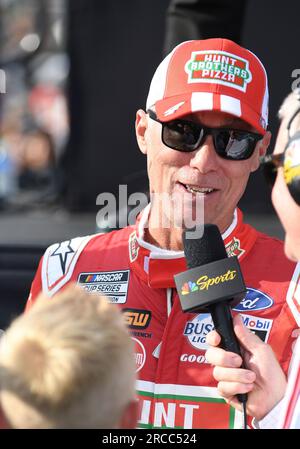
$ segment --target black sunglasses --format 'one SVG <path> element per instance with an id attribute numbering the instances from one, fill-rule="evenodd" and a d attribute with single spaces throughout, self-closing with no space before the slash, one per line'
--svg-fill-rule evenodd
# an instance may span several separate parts
<path id="1" fill-rule="evenodd" d="M 285 157 L 285 153 L 283 152 L 284 153 L 267 155 L 261 158 L 260 163 L 261 161 L 261 165 L 264 175 L 264 176 L 269 186 L 273 188 L 277 175 L 278 168 L 283 166 Z"/>
<path id="2" fill-rule="evenodd" d="M 258 141 L 262 139 L 262 135 L 248 131 L 228 128 L 209 128 L 193 122 L 184 120 L 175 120 L 167 122 L 161 122 L 157 117 L 155 111 L 148 110 L 149 117 L 162 125 L 162 131 L 161 138 L 163 143 L 170 148 L 183 152 L 191 152 L 197 149 L 204 141 L 207 135 L 212 135 L 215 150 L 218 155 L 224 159 L 231 160 L 245 160 L 251 157 Z"/>
<path id="3" fill-rule="evenodd" d="M 270 187 L 272 188 L 275 182 L 277 176 L 278 168 L 284 166 L 285 154 L 290 142 L 291 137 L 290 132 L 291 125 L 293 121 L 300 112 L 300 107 L 294 113 L 289 121 L 287 125 L 288 137 L 288 142 L 283 152 L 278 154 L 271 154 L 264 156 L 260 159 L 261 167 L 263 171 L 266 180 Z"/>

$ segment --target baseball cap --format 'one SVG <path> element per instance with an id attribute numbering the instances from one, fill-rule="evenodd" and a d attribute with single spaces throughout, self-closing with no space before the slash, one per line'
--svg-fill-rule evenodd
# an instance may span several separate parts
<path id="1" fill-rule="evenodd" d="M 159 65 L 152 79 L 146 105 L 147 110 L 154 106 L 158 119 L 163 122 L 169 121 L 194 112 L 212 110 L 225 112 L 240 118 L 250 124 L 260 133 L 265 134 L 268 122 L 268 84 L 266 71 L 263 65 L 256 55 L 230 40 L 221 38 L 194 40 L 183 42 L 175 47 Z"/>

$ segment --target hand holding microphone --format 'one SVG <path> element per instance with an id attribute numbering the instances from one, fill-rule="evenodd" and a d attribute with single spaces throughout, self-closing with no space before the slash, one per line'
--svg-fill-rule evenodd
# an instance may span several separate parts
<path id="1" fill-rule="evenodd" d="M 220 340 L 220 336 L 213 330 L 207 335 L 206 339 L 210 346 L 205 355 L 208 362 L 215 366 L 213 374 L 218 383 L 218 389 L 220 393 L 226 400 L 229 404 L 240 411 L 243 410 L 241 404 L 238 400 L 236 394 L 243 392 L 248 392 L 247 407 L 247 413 L 260 421 L 283 397 L 286 387 L 286 378 L 270 346 L 264 342 L 244 325 L 240 315 L 236 315 L 233 320 L 235 334 L 243 348 L 245 364 L 247 369 L 240 368 L 241 364 L 239 357 L 233 358 L 232 354 L 218 347 Z"/>
<path id="2" fill-rule="evenodd" d="M 206 224 L 204 228 L 203 236 L 199 239 L 195 239 L 187 238 L 187 231 L 183 235 L 183 240 L 184 250 L 189 270 L 175 276 L 175 280 L 182 308 L 184 312 L 191 312 L 198 313 L 210 311 L 214 325 L 221 338 L 221 342 L 220 346 L 227 351 L 231 351 L 241 356 L 241 350 L 233 329 L 231 312 L 231 308 L 238 304 L 245 296 L 247 292 L 238 261 L 236 257 L 228 258 L 221 235 L 216 225 Z M 238 394 L 239 402 L 246 403 L 247 399 L 247 394 Z"/>

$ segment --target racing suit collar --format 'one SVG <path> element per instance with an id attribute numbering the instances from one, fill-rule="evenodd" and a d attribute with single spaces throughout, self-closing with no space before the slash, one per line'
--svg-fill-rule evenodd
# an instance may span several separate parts
<path id="1" fill-rule="evenodd" d="M 183 271 L 187 270 L 186 262 L 183 251 L 172 251 L 160 248 L 144 240 L 144 230 L 148 220 L 150 209 L 150 204 L 148 204 L 141 214 L 136 223 L 135 231 L 129 236 L 129 256 L 131 269 L 144 281 L 151 287 L 156 288 L 166 288 L 175 287 L 174 276 Z M 232 223 L 222 235 L 228 256 L 237 256 L 240 262 L 247 254 L 255 243 L 257 236 L 256 230 L 243 222 L 243 215 L 239 208 L 235 209 Z"/>

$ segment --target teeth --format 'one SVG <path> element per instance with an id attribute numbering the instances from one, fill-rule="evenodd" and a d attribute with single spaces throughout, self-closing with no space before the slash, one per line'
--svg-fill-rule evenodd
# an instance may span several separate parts
<path id="1" fill-rule="evenodd" d="M 205 188 L 197 187 L 189 185 L 186 185 L 186 188 L 189 192 L 194 193 L 210 193 L 215 189 L 211 188 Z"/>

